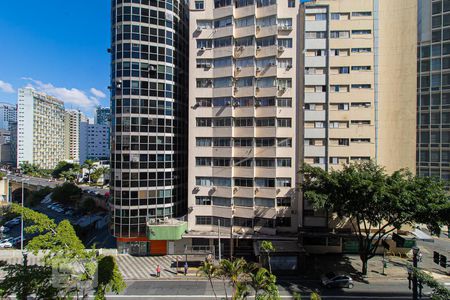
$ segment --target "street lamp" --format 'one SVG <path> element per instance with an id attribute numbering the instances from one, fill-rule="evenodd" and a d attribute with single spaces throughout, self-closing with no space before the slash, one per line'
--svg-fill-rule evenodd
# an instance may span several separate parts
<path id="1" fill-rule="evenodd" d="M 416 274 L 413 269 L 412 275 L 413 291 L 413 300 L 418 300 L 418 281 L 416 275 Z M 417 246 L 413 246 L 415 247 L 412 247 L 413 255 L 413 265 L 414 269 L 418 267 L 418 255 L 420 251 L 420 250 Z"/>

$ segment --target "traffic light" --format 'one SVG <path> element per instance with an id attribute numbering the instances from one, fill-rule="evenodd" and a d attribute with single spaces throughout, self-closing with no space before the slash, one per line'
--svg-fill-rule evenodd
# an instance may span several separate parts
<path id="1" fill-rule="evenodd" d="M 447 257 L 443 255 L 440 255 L 440 266 L 446 268 L 447 266 Z"/>
<path id="2" fill-rule="evenodd" d="M 439 265 L 440 263 L 440 254 L 438 252 L 434 251 L 433 252 L 433 259 L 434 263 L 435 263 Z"/>

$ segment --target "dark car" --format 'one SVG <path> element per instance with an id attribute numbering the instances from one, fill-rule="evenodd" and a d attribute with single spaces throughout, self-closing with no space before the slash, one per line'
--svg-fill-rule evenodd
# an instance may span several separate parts
<path id="1" fill-rule="evenodd" d="M 321 284 L 326 287 L 329 288 L 347 288 L 352 289 L 354 286 L 353 280 L 349 275 L 341 273 L 337 274 L 333 272 L 329 272 L 331 273 L 326 274 L 321 277 Z"/>

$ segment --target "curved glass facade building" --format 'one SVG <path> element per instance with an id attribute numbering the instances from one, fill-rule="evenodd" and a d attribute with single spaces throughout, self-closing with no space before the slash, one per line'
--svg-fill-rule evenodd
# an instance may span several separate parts
<path id="1" fill-rule="evenodd" d="M 121 253 L 144 254 L 151 254 L 152 247 L 147 238 L 147 224 L 149 220 L 162 220 L 182 215 L 186 210 L 186 176 L 187 130 L 187 64 L 188 60 L 187 19 L 187 6 L 185 2 L 176 0 L 113 0 L 111 16 L 112 36 L 111 54 L 112 58 L 111 71 L 111 107 L 112 111 L 111 156 L 111 196 L 110 201 L 112 234 L 117 238 L 118 248 Z"/>

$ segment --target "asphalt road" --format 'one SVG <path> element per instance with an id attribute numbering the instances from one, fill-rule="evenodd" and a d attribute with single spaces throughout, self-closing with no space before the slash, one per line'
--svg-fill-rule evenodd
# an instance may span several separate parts
<path id="1" fill-rule="evenodd" d="M 294 292 L 300 293 L 303 299 L 308 298 L 312 291 L 318 291 L 322 298 L 327 300 L 340 299 L 380 299 L 403 300 L 412 298 L 412 294 L 408 287 L 408 282 L 404 280 L 378 281 L 369 284 L 356 282 L 354 289 L 328 289 L 321 287 L 317 281 L 279 280 L 279 286 L 280 294 L 282 299 L 293 299 Z M 210 284 L 206 281 L 155 280 L 151 281 L 135 281 L 127 282 L 127 289 L 120 295 L 109 295 L 107 299 L 146 299 L 150 300 L 159 299 L 175 299 L 179 300 L 206 299 L 215 299 Z M 214 286 L 219 299 L 224 298 L 225 294 L 222 281 L 215 281 Z M 231 291 L 228 287 L 228 297 Z M 422 297 L 422 299 L 430 299 L 427 297 Z"/>

